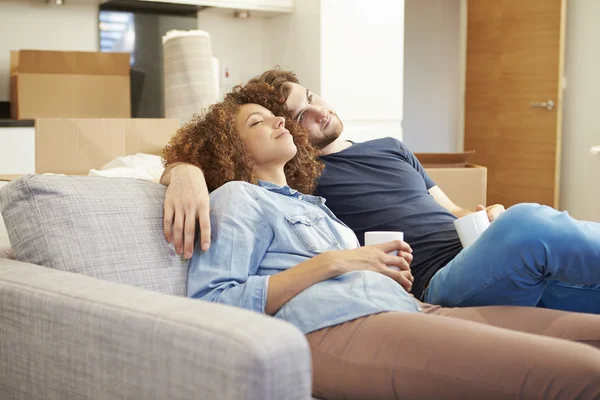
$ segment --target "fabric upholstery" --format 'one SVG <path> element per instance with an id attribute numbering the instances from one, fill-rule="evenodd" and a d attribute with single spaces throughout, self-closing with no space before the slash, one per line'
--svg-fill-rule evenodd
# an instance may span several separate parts
<path id="1" fill-rule="evenodd" d="M 95 277 L 100 279 L 127 284 L 174 295 L 185 295 L 187 272 L 189 262 L 176 254 L 172 245 L 166 242 L 163 232 L 163 207 L 166 186 L 148 181 L 125 178 L 84 177 L 50 175 L 29 175 L 12 182 L 0 189 L 0 207 L 11 243 L 13 253 L 17 260 Z"/>
<path id="2" fill-rule="evenodd" d="M 311 398 L 311 361 L 306 339 L 294 325 L 256 313 L 224 305 L 168 295 L 21 262 L 3 259 L 0 263 L 0 390 L 2 400 L 18 399 L 39 400 L 89 399 L 150 400 L 158 399 L 183 400 L 206 399 L 233 400 L 306 400 Z"/>

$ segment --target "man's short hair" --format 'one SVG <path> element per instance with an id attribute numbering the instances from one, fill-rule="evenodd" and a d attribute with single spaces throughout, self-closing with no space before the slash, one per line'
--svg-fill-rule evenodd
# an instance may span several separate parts
<path id="1" fill-rule="evenodd" d="M 249 81 L 249 83 L 266 83 L 270 85 L 275 87 L 276 91 L 286 100 L 290 93 L 290 89 L 287 83 L 294 83 L 298 84 L 299 82 L 296 76 L 293 72 L 284 70 L 276 66 L 275 68 L 267 71 L 258 77 L 256 77 Z"/>

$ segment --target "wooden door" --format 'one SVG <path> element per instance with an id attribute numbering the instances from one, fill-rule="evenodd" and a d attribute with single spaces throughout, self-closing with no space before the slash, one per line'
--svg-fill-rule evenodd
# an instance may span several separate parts
<path id="1" fill-rule="evenodd" d="M 509 206 L 523 202 L 534 202 L 558 207 L 560 167 L 562 87 L 565 10 L 565 0 L 468 0 L 467 23 L 467 54 L 465 108 L 465 150 L 475 150 L 474 162 L 488 167 L 488 204 L 500 203 Z M 549 99 L 554 103 L 554 107 L 542 104 L 532 107 L 535 103 L 548 103 Z"/>

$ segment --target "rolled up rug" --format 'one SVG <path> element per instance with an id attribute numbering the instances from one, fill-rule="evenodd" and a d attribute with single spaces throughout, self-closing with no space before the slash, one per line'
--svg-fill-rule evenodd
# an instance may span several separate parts
<path id="1" fill-rule="evenodd" d="M 166 33 L 163 37 L 164 77 L 164 90 L 165 118 L 179 119 L 182 123 L 186 121 L 194 114 L 216 102 L 218 98 L 217 87 L 215 80 L 214 61 L 212 55 L 211 38 L 209 33 L 199 30 L 183 31 L 173 30 Z"/>

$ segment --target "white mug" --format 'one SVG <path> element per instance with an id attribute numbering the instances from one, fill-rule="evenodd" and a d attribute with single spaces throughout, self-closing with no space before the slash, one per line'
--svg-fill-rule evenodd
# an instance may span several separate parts
<path id="1" fill-rule="evenodd" d="M 365 246 L 374 245 L 383 243 L 395 240 L 404 240 L 404 236 L 403 232 L 397 231 L 372 231 L 368 232 L 365 232 Z M 397 255 L 397 251 L 393 251 L 388 254 L 393 255 Z"/>
<path id="2" fill-rule="evenodd" d="M 465 248 L 474 243 L 479 236 L 491 225 L 485 209 L 465 216 L 454 221 L 454 224 L 464 249 Z"/>

